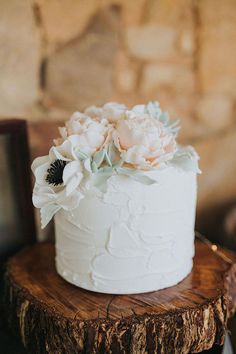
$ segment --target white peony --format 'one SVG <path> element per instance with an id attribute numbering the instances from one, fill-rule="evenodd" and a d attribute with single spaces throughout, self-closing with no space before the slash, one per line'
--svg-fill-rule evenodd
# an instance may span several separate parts
<path id="1" fill-rule="evenodd" d="M 110 103 L 106 103 L 103 107 L 99 107 L 93 106 L 87 108 L 84 113 L 89 116 L 93 118 L 101 119 L 105 119 L 111 123 L 115 123 L 119 120 L 125 117 L 125 113 L 128 109 L 124 104 L 120 104 L 115 102 L 108 102 Z"/>
<path id="2" fill-rule="evenodd" d="M 58 139 L 55 141 L 56 145 L 61 143 L 62 141 L 66 139 L 71 142 L 73 146 L 76 146 L 77 151 L 79 151 L 89 156 L 90 156 L 96 152 L 109 144 L 111 133 L 111 127 L 106 119 L 101 119 L 99 120 L 93 119 L 87 115 L 79 112 L 73 114 L 68 122 L 66 122 L 65 127 L 59 129 L 62 139 Z"/>
<path id="3" fill-rule="evenodd" d="M 144 113 L 143 106 L 137 106 L 131 111 L 127 111 L 126 116 L 128 118 L 118 121 L 116 128 L 113 133 L 113 137 L 115 145 L 121 154 L 121 158 L 127 163 L 135 165 L 138 168 L 143 168 L 145 169 L 159 166 L 162 163 L 172 159 L 177 149 L 175 137 L 159 120 L 152 117 L 148 114 Z"/>

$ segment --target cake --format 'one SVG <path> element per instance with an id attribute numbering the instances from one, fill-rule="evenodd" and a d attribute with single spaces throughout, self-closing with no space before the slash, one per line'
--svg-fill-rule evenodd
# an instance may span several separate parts
<path id="1" fill-rule="evenodd" d="M 56 139 L 47 156 L 36 158 L 31 166 L 36 179 L 33 194 L 34 207 L 40 208 L 42 228 L 46 226 L 53 217 L 55 225 L 56 268 L 59 275 L 69 282 L 84 289 L 103 293 L 120 294 L 130 294 L 154 291 L 175 285 L 181 281 L 191 272 L 194 253 L 194 230 L 197 190 L 198 156 L 192 146 L 183 147 L 177 144 L 176 139 L 179 129 L 178 121 L 171 121 L 167 112 L 162 111 L 158 102 L 150 102 L 145 105 L 137 105 L 129 110 L 124 104 L 108 103 L 101 107 L 91 106 L 82 113 L 78 112 L 74 113 L 64 127 L 59 128 L 60 137 Z"/>

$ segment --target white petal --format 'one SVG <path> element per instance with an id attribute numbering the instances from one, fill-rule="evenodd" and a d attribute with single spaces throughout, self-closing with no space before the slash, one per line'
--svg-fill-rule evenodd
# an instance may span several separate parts
<path id="1" fill-rule="evenodd" d="M 40 185 L 45 185 L 46 183 L 46 179 L 47 171 L 50 167 L 50 163 L 47 162 L 42 165 L 37 167 L 34 172 L 36 180 L 36 183 Z"/>
<path id="2" fill-rule="evenodd" d="M 59 127 L 58 129 L 62 138 L 65 139 L 67 138 L 67 131 L 65 127 Z"/>
<path id="3" fill-rule="evenodd" d="M 35 169 L 41 165 L 47 162 L 49 162 L 49 157 L 47 154 L 46 156 L 42 156 L 35 159 L 32 164 L 31 167 L 32 171 L 35 172 Z"/>
<path id="4" fill-rule="evenodd" d="M 50 159 L 51 161 L 59 159 L 60 160 L 69 161 L 69 159 L 64 157 L 60 152 L 58 148 L 59 146 L 58 147 L 54 146 L 50 149 L 49 153 Z"/>
<path id="5" fill-rule="evenodd" d="M 33 205 L 37 208 L 41 208 L 45 206 L 53 203 L 56 199 L 56 195 L 54 194 L 41 194 L 40 190 L 39 192 L 33 192 L 33 198 L 32 196 Z"/>
<path id="6" fill-rule="evenodd" d="M 109 109 L 111 108 L 115 110 L 124 110 L 128 108 L 123 104 L 122 104 L 115 102 L 109 102 L 105 104 L 104 103 L 103 109 Z"/>
<path id="7" fill-rule="evenodd" d="M 63 209 L 68 210 L 72 210 L 79 206 L 80 200 L 84 198 L 84 195 L 79 191 L 74 191 L 74 193 L 70 194 L 71 195 L 65 197 L 65 195 L 60 198 L 62 199 L 58 199 L 57 204 L 59 204 Z"/>
<path id="8" fill-rule="evenodd" d="M 40 212 L 41 218 L 41 227 L 42 229 L 46 227 L 46 226 L 51 220 L 58 210 L 59 211 L 61 208 L 61 206 L 53 204 L 51 205 L 45 206 L 41 208 Z"/>
<path id="9" fill-rule="evenodd" d="M 138 114 L 144 114 L 145 112 L 145 105 L 143 104 L 139 104 L 141 105 L 136 105 L 132 108 L 132 112 L 134 112 Z"/>
<path id="10" fill-rule="evenodd" d="M 69 196 L 79 185 L 83 177 L 83 174 L 81 173 L 79 173 L 75 176 L 74 176 L 71 178 L 66 186 L 66 195 Z"/>
<path id="11" fill-rule="evenodd" d="M 87 108 L 84 113 L 89 116 L 94 117 L 99 117 L 101 116 L 103 111 L 102 108 L 94 106 L 91 106 Z"/>
<path id="12" fill-rule="evenodd" d="M 73 160 L 77 160 L 77 158 L 74 152 L 72 142 L 71 142 L 68 137 L 62 144 L 58 146 L 54 146 L 50 149 L 49 154 L 51 162 L 52 161 L 56 159 L 67 161 Z"/>
<path id="13" fill-rule="evenodd" d="M 90 155 L 96 150 L 94 147 L 90 146 L 86 136 L 87 133 L 83 133 L 85 134 L 77 135 L 72 135 L 68 138 L 71 142 L 76 151 L 77 150 L 78 150 L 86 154 L 86 155 Z"/>
<path id="14" fill-rule="evenodd" d="M 79 112 L 74 112 L 70 118 L 69 122 L 70 121 L 78 120 L 79 121 L 81 119 L 86 117 L 87 116 L 83 113 Z"/>
<path id="15" fill-rule="evenodd" d="M 87 171 L 91 173 L 92 173 L 91 167 L 91 163 L 90 158 L 86 158 L 88 159 L 84 160 L 84 166 Z"/>
<path id="16" fill-rule="evenodd" d="M 64 184 L 67 184 L 70 178 L 78 172 L 81 172 L 82 170 L 82 165 L 80 161 L 73 161 L 69 163 L 65 166 L 63 173 L 63 180 Z"/>
<path id="17" fill-rule="evenodd" d="M 68 138 L 68 141 L 70 141 L 71 145 L 75 147 L 79 145 L 80 140 L 80 136 L 77 134 L 72 134 L 74 135 L 70 135 Z"/>

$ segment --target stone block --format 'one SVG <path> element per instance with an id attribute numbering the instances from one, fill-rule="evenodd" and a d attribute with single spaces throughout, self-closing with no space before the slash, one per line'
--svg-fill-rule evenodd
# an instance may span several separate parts
<path id="1" fill-rule="evenodd" d="M 212 132 L 227 128 L 233 123 L 233 118 L 234 102 L 230 97 L 221 95 L 208 95 L 202 97 L 198 102 L 196 108 L 196 114 L 197 118 L 205 124 Z"/>
<path id="2" fill-rule="evenodd" d="M 194 73 L 189 67 L 185 67 L 180 65 L 168 64 L 157 64 L 152 63 L 150 64 L 146 64 L 143 71 L 143 75 L 141 85 L 141 92 L 147 93 L 158 87 L 161 88 L 161 87 L 170 88 L 175 91 L 180 92 L 187 92 L 185 91 L 191 92 L 193 91 L 195 82 Z"/>
<path id="3" fill-rule="evenodd" d="M 62 1 L 54 0 L 35 0 L 36 5 L 38 8 L 40 19 L 45 35 L 45 38 L 47 42 L 47 50 L 51 51 L 59 47 L 69 41 L 79 36 L 84 30 L 98 9 L 100 3 L 96 0 L 60 0 Z"/>
<path id="4" fill-rule="evenodd" d="M 129 52 L 133 57 L 147 61 L 152 60 L 166 59 L 170 59 L 177 54 L 177 49 L 176 45 L 177 41 L 177 33 L 175 28 L 156 25 L 143 25 L 141 26 L 137 26 L 129 27 L 126 32 L 125 37 L 126 45 Z"/>
<path id="5" fill-rule="evenodd" d="M 183 29 L 179 35 L 178 40 L 178 47 L 181 53 L 185 55 L 192 56 L 194 55 L 196 48 L 196 40 L 195 35 L 193 29 Z"/>
<path id="6" fill-rule="evenodd" d="M 166 25 L 171 26 L 177 28 L 188 25 L 192 24 L 193 16 L 193 4 L 192 0 L 160 0 L 156 1 L 148 1 L 146 5 L 146 22 L 157 23 L 160 25 Z"/>
<path id="7" fill-rule="evenodd" d="M 206 209 L 220 204 L 230 202 L 236 200 L 236 182 L 235 184 L 236 166 L 235 152 L 236 150 L 236 130 L 229 130 L 228 134 L 217 135 L 199 142 L 195 146 L 201 158 L 200 163 L 200 167 L 202 171 L 202 174 L 199 178 L 199 184 L 198 193 L 199 197 L 198 204 L 198 209 Z"/>
<path id="8" fill-rule="evenodd" d="M 98 11 L 114 11 L 112 12 L 120 11 L 122 16 L 123 24 L 125 25 L 135 25 L 139 23 L 143 15 L 143 8 L 146 0 L 131 0 L 127 1 L 123 0 L 105 0 L 101 1 L 97 0 L 63 0 L 59 1 L 55 0 L 35 0 L 40 19 L 45 36 L 47 47 L 47 53 L 50 53 L 64 45 L 68 42 L 80 36 L 87 28 L 89 24 Z"/>
<path id="9" fill-rule="evenodd" d="M 47 94 L 54 104 L 71 110 L 82 109 L 89 105 L 96 104 L 98 105 L 110 100 L 113 89 L 113 70 L 116 54 L 118 50 L 118 39 L 115 31 L 111 31 L 104 22 L 102 17 L 98 15 L 93 21 L 86 33 L 83 37 L 73 41 L 66 46 L 49 57 L 48 63 L 47 90 Z"/>
<path id="10" fill-rule="evenodd" d="M 216 93 L 226 95 L 230 95 L 236 98 L 236 67 L 235 63 L 236 53 L 236 30 L 234 34 L 224 35 L 224 32 L 219 35 L 209 36 L 211 37 L 206 36 L 202 37 L 201 45 L 199 54 L 199 77 L 200 87 L 203 93 Z"/>
<path id="11" fill-rule="evenodd" d="M 121 11 L 122 19 L 124 26 L 131 26 L 139 24 L 143 21 L 145 14 L 146 4 L 146 0 L 102 0 L 102 2 L 101 3 L 103 7 L 106 6 L 110 6 L 119 7 Z"/>
<path id="12" fill-rule="evenodd" d="M 233 0 L 227 0 L 223 2 L 217 1 L 217 6 L 215 6 L 216 2 L 213 0 L 198 1 L 200 23 L 199 32 L 199 64 L 198 62 L 200 88 L 203 93 L 214 93 L 236 96 L 236 67 L 235 63 L 236 53 L 236 2 Z"/>
<path id="13" fill-rule="evenodd" d="M 212 28 L 216 30 L 220 27 L 231 27 L 236 20 L 236 4 L 235 0 L 226 0 L 222 1 L 210 0 L 198 0 L 197 3 L 201 25 L 205 30 Z"/>
<path id="14" fill-rule="evenodd" d="M 23 116 L 38 98 L 40 58 L 40 40 L 39 31 L 35 23 L 32 7 L 29 1 L 22 1 L 10 0 L 0 2 L 0 12 L 1 16 L 0 27 L 0 81 L 0 116 L 4 117 L 9 116 Z"/>
<path id="15" fill-rule="evenodd" d="M 128 93 L 135 90 L 137 86 L 138 72 L 138 65 L 134 61 L 130 60 L 124 52 L 120 52 L 117 56 L 115 70 L 115 79 L 116 85 L 119 91 L 126 93 Z"/>
<path id="16" fill-rule="evenodd" d="M 193 55 L 195 48 L 195 29 L 194 6 L 193 1 L 189 0 L 160 0 L 156 1 L 148 1 L 146 5 L 145 19 L 145 23 L 154 24 L 160 26 L 169 27 L 173 28 L 177 31 L 178 41 L 178 48 L 181 54 L 186 55 Z"/>

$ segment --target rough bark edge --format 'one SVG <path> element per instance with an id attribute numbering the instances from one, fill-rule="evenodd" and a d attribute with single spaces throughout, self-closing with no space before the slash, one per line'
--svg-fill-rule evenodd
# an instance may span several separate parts
<path id="1" fill-rule="evenodd" d="M 179 309 L 162 315 L 148 314 L 140 316 L 133 316 L 118 320 L 98 318 L 92 321 L 81 321 L 77 319 L 65 318 L 53 308 L 37 300 L 25 289 L 18 286 L 8 268 L 5 278 L 5 302 L 9 325 L 20 338 L 28 352 L 38 354 L 46 353 L 55 354 L 94 353 L 131 353 L 135 354 L 148 353 L 170 353 L 182 354 L 191 352 L 195 353 L 209 349 L 215 344 L 223 345 L 228 313 L 227 309 L 228 303 L 228 298 L 225 291 L 220 291 L 217 297 L 193 308 Z"/>
<path id="2" fill-rule="evenodd" d="M 228 307 L 228 317 L 232 317 L 234 314 L 236 310 L 236 264 L 232 264 L 230 268 L 225 275 L 224 280 L 224 286 L 227 291 L 228 297 L 228 302 L 229 300 Z"/>

